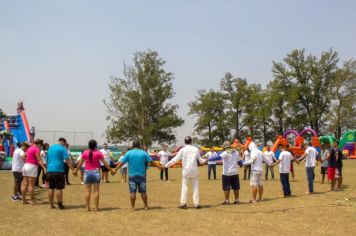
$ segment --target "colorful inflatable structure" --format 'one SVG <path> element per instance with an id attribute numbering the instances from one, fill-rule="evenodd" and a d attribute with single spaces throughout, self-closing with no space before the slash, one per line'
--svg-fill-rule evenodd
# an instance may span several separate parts
<path id="1" fill-rule="evenodd" d="M 13 152 L 17 144 L 23 142 L 27 141 L 29 142 L 33 140 L 34 134 L 34 129 L 30 130 L 27 118 L 23 107 L 23 103 L 19 101 L 17 110 L 17 114 L 9 115 L 4 114 L 1 109 L 0 120 L 0 130 L 3 135 L 3 139 L 0 144 L 0 151 L 4 151 L 6 155 L 5 159 L 0 162 L 0 169 L 11 169 L 12 157 Z"/>

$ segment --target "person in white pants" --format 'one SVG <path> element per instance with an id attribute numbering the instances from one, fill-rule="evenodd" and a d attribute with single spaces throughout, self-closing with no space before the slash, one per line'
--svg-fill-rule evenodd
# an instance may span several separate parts
<path id="1" fill-rule="evenodd" d="M 206 160 L 201 158 L 199 148 L 192 146 L 192 139 L 189 135 L 185 139 L 185 147 L 181 148 L 175 157 L 169 162 L 165 166 L 166 169 L 173 165 L 177 162 L 181 160 L 182 162 L 182 179 L 181 200 L 179 209 L 187 209 L 188 191 L 188 186 L 189 182 L 192 182 L 193 194 L 193 202 L 196 209 L 200 209 L 199 200 L 200 202 L 199 195 L 199 173 L 197 161 L 201 164 L 205 164 Z"/>

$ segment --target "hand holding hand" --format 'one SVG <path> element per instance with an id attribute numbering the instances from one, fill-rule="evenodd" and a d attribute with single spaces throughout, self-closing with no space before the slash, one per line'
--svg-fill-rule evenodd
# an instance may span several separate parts
<path id="1" fill-rule="evenodd" d="M 116 173 L 116 169 L 111 169 L 111 174 L 113 177 Z"/>
<path id="2" fill-rule="evenodd" d="M 76 171 L 72 171 L 73 176 L 77 177 L 78 176 Z"/>

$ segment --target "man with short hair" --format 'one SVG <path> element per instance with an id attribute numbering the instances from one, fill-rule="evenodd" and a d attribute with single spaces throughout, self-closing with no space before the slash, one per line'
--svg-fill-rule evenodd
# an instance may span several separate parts
<path id="1" fill-rule="evenodd" d="M 57 204 L 59 209 L 64 209 L 63 200 L 63 189 L 65 189 L 65 176 L 64 171 L 65 173 L 64 161 L 73 172 L 74 168 L 70 159 L 68 155 L 67 149 L 65 147 L 67 143 L 64 138 L 59 138 L 58 143 L 53 145 L 48 149 L 47 158 L 47 176 L 49 184 L 49 189 L 48 196 L 51 209 L 55 209 L 54 202 L 54 195 L 56 191 Z"/>
<path id="2" fill-rule="evenodd" d="M 14 178 L 14 189 L 12 197 L 12 200 L 16 201 L 17 200 L 22 200 L 21 187 L 22 180 L 23 178 L 22 173 L 22 169 L 24 165 L 24 162 L 26 158 L 26 152 L 29 147 L 28 143 L 25 142 L 21 144 L 18 144 L 18 148 L 14 151 L 13 155 L 12 166 L 12 171 Z"/>
<path id="3" fill-rule="evenodd" d="M 290 152 L 288 152 L 289 146 L 290 145 L 286 145 L 284 148 L 281 144 L 280 148 L 281 154 L 280 152 L 279 158 L 276 163 L 273 164 L 273 166 L 279 164 L 280 181 L 282 186 L 284 197 L 291 197 L 291 191 L 290 184 L 289 180 L 290 166 L 294 158 Z"/>
<path id="4" fill-rule="evenodd" d="M 158 152 L 157 156 L 159 159 L 161 167 L 163 167 L 164 169 L 161 170 L 160 175 L 160 180 L 163 181 L 163 174 L 165 174 L 165 178 L 167 182 L 168 180 L 168 168 L 165 168 L 164 167 L 169 161 L 171 154 L 167 149 L 168 148 L 168 144 L 167 143 L 163 143 L 162 146 L 162 150 Z"/>
<path id="5" fill-rule="evenodd" d="M 274 152 L 270 150 L 270 145 L 267 145 L 267 150 L 262 154 L 264 155 L 267 160 L 268 158 L 269 163 L 273 163 L 277 161 L 275 156 Z M 268 165 L 266 162 L 265 167 L 265 172 L 266 170 L 265 176 L 265 180 L 268 180 L 268 173 L 270 169 L 271 174 L 271 178 L 274 179 L 274 165 Z"/>
<path id="6" fill-rule="evenodd" d="M 212 179 L 211 178 L 211 171 L 213 171 L 214 180 L 216 180 L 216 161 L 211 161 L 209 160 L 208 163 L 208 180 Z M 217 153 L 215 152 L 213 147 L 211 147 L 209 152 L 207 152 L 204 156 L 208 158 L 213 158 L 217 157 Z"/>
<path id="7" fill-rule="evenodd" d="M 196 209 L 200 209 L 199 188 L 199 177 L 198 162 L 201 164 L 205 164 L 206 160 L 202 159 L 200 155 L 200 150 L 192 145 L 192 139 L 189 135 L 184 140 L 186 145 L 178 151 L 177 155 L 164 167 L 168 168 L 174 165 L 177 161 L 182 161 L 182 182 L 181 197 L 179 209 L 187 209 L 188 191 L 188 186 L 189 182 L 192 182 L 193 192 L 193 202 Z"/>
<path id="8" fill-rule="evenodd" d="M 315 174 L 314 172 L 317 161 L 317 158 L 318 154 L 317 150 L 313 147 L 311 141 L 304 146 L 305 147 L 305 151 L 303 155 L 298 159 L 299 162 L 303 160 L 303 159 L 307 159 L 306 160 L 305 164 L 307 177 L 308 181 L 308 184 L 309 194 L 313 194 L 314 192 L 314 180 Z"/>
<path id="9" fill-rule="evenodd" d="M 103 155 L 106 162 L 110 165 L 111 162 L 114 161 L 112 157 L 112 155 L 110 149 L 108 147 L 107 143 L 105 143 L 104 142 L 103 147 L 100 151 Z M 108 172 L 110 172 L 100 160 L 100 166 L 102 174 L 102 182 L 103 184 L 105 180 L 106 183 L 110 183 L 109 178 Z"/>
<path id="10" fill-rule="evenodd" d="M 148 163 L 150 163 L 162 171 L 162 167 L 155 162 L 153 162 L 151 158 L 146 151 L 140 149 L 141 145 L 139 141 L 133 141 L 132 149 L 126 153 L 115 169 L 115 172 L 120 168 L 127 162 L 129 166 L 129 186 L 131 206 L 131 210 L 134 211 L 135 207 L 136 195 L 137 189 L 141 195 L 144 205 L 144 209 L 147 210 L 148 208 L 146 188 L 146 172 Z"/>

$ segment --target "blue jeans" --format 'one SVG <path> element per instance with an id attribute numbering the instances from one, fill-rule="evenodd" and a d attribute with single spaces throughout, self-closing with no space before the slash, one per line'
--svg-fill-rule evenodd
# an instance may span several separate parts
<path id="1" fill-rule="evenodd" d="M 216 179 L 216 164 L 208 164 L 208 178 L 210 181 L 211 171 L 213 170 L 214 179 Z"/>
<path id="2" fill-rule="evenodd" d="M 101 178 L 100 173 L 98 169 L 96 170 L 86 170 L 84 171 L 84 175 L 83 180 L 85 184 L 100 184 L 100 182 Z"/>
<path id="3" fill-rule="evenodd" d="M 280 173 L 280 181 L 282 185 L 284 196 L 290 196 L 291 194 L 291 192 L 289 180 L 289 173 Z"/>
<path id="4" fill-rule="evenodd" d="M 306 167 L 306 171 L 308 182 L 309 193 L 313 193 L 314 192 L 313 189 L 313 184 L 315 175 L 314 172 L 315 167 Z"/>
<path id="5" fill-rule="evenodd" d="M 136 193 L 138 189 L 139 194 L 140 193 L 146 193 L 146 177 L 144 176 L 129 176 L 129 189 L 130 193 Z"/>

